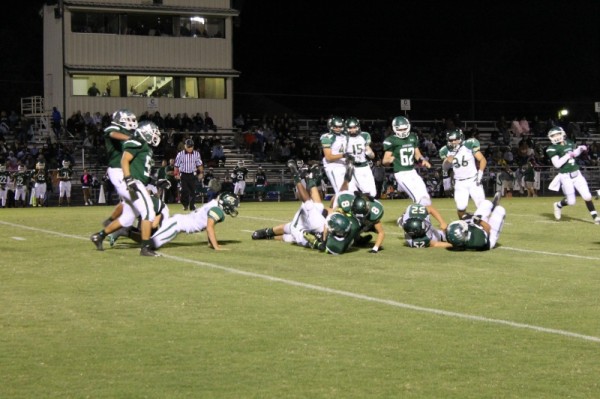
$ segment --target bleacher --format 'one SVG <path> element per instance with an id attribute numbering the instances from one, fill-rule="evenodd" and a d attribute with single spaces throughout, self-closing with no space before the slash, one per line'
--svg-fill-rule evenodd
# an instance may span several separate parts
<path id="1" fill-rule="evenodd" d="M 231 171 L 235 168 L 239 160 L 243 160 L 246 167 L 249 171 L 246 188 L 246 200 L 257 200 L 258 196 L 253 184 L 257 168 L 260 164 L 267 175 L 268 182 L 266 200 L 291 200 L 295 198 L 292 179 L 285 163 L 270 161 L 256 162 L 251 154 L 237 149 L 234 140 L 236 129 L 220 127 L 216 132 L 190 132 L 192 138 L 202 138 L 209 136 L 218 135 L 223 145 L 226 158 L 225 166 L 213 168 L 214 174 L 223 181 L 227 180 Z M 83 203 L 78 201 L 81 196 L 79 177 L 85 167 L 101 181 L 106 169 L 99 161 L 92 152 L 84 151 L 81 142 L 68 132 L 64 132 L 61 138 L 61 144 L 70 145 L 75 151 L 75 175 L 72 192 L 74 204 Z M 491 139 L 492 135 L 496 129 L 495 121 L 465 121 L 461 127 L 466 132 L 477 123 L 482 150 L 488 146 L 504 146 L 503 144 L 493 143 Z M 316 120 L 303 119 L 298 121 L 297 135 L 310 138 L 311 142 L 319 139 L 321 132 L 317 129 L 318 124 Z M 40 128 L 28 142 L 28 146 L 41 148 L 44 143 L 56 141 L 55 135 Z M 600 167 L 585 167 L 583 172 L 588 180 L 591 191 L 600 190 Z M 412 120 L 413 131 L 420 130 L 425 135 L 429 133 L 434 121 L 428 120 Z M 579 140 L 585 140 L 588 144 L 594 141 L 600 142 L 600 133 L 592 126 L 589 130 L 589 136 L 583 137 Z M 363 120 L 362 126 L 384 128 L 388 122 L 384 120 Z M 550 181 L 556 172 L 551 166 L 542 168 L 544 181 Z M 546 136 L 532 138 L 535 143 L 544 147 L 550 144 Z M 10 146 L 15 140 L 14 132 L 8 132 L 5 136 L 6 144 Z M 441 167 L 441 162 L 438 158 L 430 160 L 435 167 Z M 521 138 L 513 137 L 511 147 L 516 147 Z M 57 202 L 55 193 L 50 201 L 51 205 Z M 162 159 L 156 159 L 157 167 Z M 545 187 L 540 194 L 545 194 Z"/>

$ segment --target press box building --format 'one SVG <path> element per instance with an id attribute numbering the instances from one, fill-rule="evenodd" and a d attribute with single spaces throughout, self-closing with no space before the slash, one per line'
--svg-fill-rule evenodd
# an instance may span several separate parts
<path id="1" fill-rule="evenodd" d="M 137 114 L 159 111 L 161 115 L 183 113 L 190 115 L 209 113 L 219 127 L 232 127 L 233 109 L 233 79 L 240 75 L 232 66 L 232 19 L 238 15 L 238 11 L 230 7 L 230 0 L 50 0 L 42 7 L 44 30 L 44 89 L 43 108 L 47 115 L 55 105 L 66 119 L 76 111 L 110 113 L 117 109 L 126 108 Z"/>

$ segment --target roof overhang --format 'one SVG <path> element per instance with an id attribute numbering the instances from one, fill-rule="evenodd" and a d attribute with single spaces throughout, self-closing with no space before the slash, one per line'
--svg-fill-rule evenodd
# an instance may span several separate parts
<path id="1" fill-rule="evenodd" d="M 131 11 L 151 13 L 164 12 L 182 15 L 209 15 L 231 17 L 235 17 L 239 15 L 239 11 L 235 9 L 227 8 L 192 7 L 170 6 L 161 4 L 143 3 L 138 4 L 114 3 L 108 3 L 100 1 L 94 2 L 85 2 L 64 0 L 63 5 L 68 9 L 74 11 L 100 11 L 123 12 Z"/>
<path id="2" fill-rule="evenodd" d="M 151 67 L 133 67 L 86 65 L 65 65 L 66 72 L 71 75 L 76 74 L 88 74 L 93 73 L 97 74 L 142 75 L 173 76 L 199 76 L 222 77 L 239 77 L 240 73 L 239 71 L 232 69 L 204 68 L 173 68 Z"/>

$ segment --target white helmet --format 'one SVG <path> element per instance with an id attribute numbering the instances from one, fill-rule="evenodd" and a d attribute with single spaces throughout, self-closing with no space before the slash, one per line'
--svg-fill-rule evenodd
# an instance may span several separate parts
<path id="1" fill-rule="evenodd" d="M 114 112 L 112 116 L 112 124 L 116 125 L 128 130 L 135 130 L 138 126 L 137 118 L 135 114 L 130 111 L 126 109 L 121 109 Z"/>
<path id="2" fill-rule="evenodd" d="M 554 145 L 559 144 L 565 140 L 566 138 L 566 134 L 564 130 L 559 126 L 555 126 L 550 129 L 548 133 L 548 137 L 552 144 Z"/>
<path id="3" fill-rule="evenodd" d="M 411 128 L 411 125 L 408 119 L 402 116 L 398 116 L 393 119 L 392 124 L 392 128 L 396 136 L 401 138 L 405 138 L 409 136 Z"/>
<path id="4" fill-rule="evenodd" d="M 161 140 L 161 136 L 160 131 L 158 127 L 155 123 L 146 120 L 141 122 L 137 128 L 135 132 L 138 137 L 140 137 L 150 145 L 155 147 L 159 145 Z"/>

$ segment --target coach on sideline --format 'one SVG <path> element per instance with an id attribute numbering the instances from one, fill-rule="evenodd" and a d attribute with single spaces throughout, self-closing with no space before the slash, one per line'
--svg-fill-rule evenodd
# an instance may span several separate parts
<path id="1" fill-rule="evenodd" d="M 199 151 L 194 151 L 194 143 L 192 139 L 187 139 L 184 145 L 184 149 L 177 154 L 174 166 L 175 167 L 174 172 L 176 179 L 180 180 L 181 186 L 180 200 L 184 210 L 195 210 L 195 205 L 194 205 L 196 182 L 203 179 L 203 165 Z"/>

